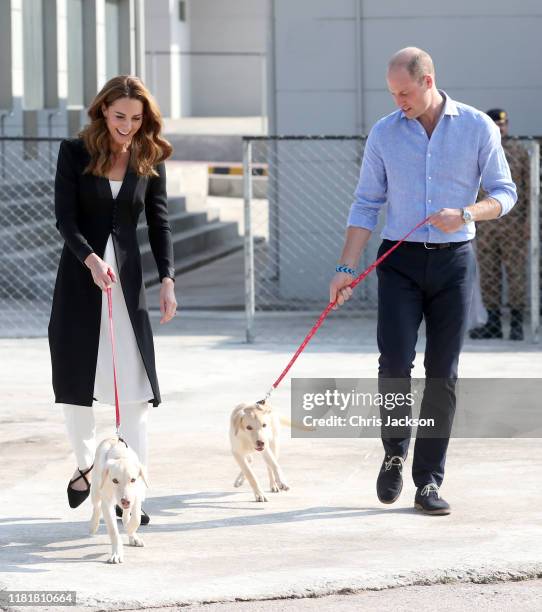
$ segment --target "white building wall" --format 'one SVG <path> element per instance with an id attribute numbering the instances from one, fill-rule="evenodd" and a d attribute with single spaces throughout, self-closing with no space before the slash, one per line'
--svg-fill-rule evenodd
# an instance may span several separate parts
<path id="1" fill-rule="evenodd" d="M 333 0 L 274 0 L 274 29 L 273 58 L 275 75 L 271 103 L 275 110 L 271 129 L 278 133 L 366 133 L 378 118 L 395 109 L 386 87 L 385 72 L 388 59 L 394 51 L 409 45 L 421 46 L 432 55 L 436 66 L 438 86 L 457 99 L 485 110 L 497 106 L 506 108 L 510 114 L 512 134 L 542 134 L 542 116 L 537 107 L 542 91 L 542 73 L 539 69 L 539 59 L 542 55 L 542 2 L 533 0 L 511 3 L 506 0 L 457 0 L 452 3 L 442 3 L 431 0 Z"/>
<path id="2" fill-rule="evenodd" d="M 190 115 L 191 110 L 190 101 L 190 58 L 185 53 L 190 49 L 190 27 L 188 22 L 181 22 L 179 18 L 179 2 L 175 0 L 153 0 L 145 2 L 146 74 L 146 83 L 157 100 L 164 116 L 174 118 Z"/>
<path id="3" fill-rule="evenodd" d="M 189 0 L 188 11 L 191 35 L 192 66 L 191 83 L 192 116 L 259 116 L 265 108 L 266 85 L 265 62 L 268 0 Z"/>
<path id="4" fill-rule="evenodd" d="M 542 135 L 542 114 L 539 109 L 542 87 L 542 71 L 538 68 L 542 51 L 542 2 L 533 0 L 511 3 L 506 0 L 456 0 L 452 3 L 418 0 L 272 0 L 272 41 L 270 59 L 271 88 L 270 103 L 270 134 L 366 134 L 377 119 L 393 111 L 394 105 L 385 80 L 388 59 L 397 49 L 416 45 L 428 51 L 435 61 L 437 86 L 447 91 L 451 97 L 484 110 L 501 106 L 509 111 L 512 134 Z M 275 201 L 270 202 L 281 247 L 276 262 L 281 296 L 311 298 L 315 292 L 309 281 L 300 280 L 298 269 L 310 269 L 314 278 L 330 278 L 344 240 L 344 227 L 352 198 L 333 198 L 338 186 L 353 194 L 356 178 L 337 166 L 332 148 L 319 141 L 312 149 L 313 154 L 302 157 L 303 167 L 282 161 L 280 153 L 270 167 L 270 173 L 280 186 L 294 185 L 312 173 L 320 190 L 310 195 L 311 216 L 315 220 L 331 215 L 345 221 L 342 225 L 317 233 L 318 223 L 304 224 L 302 211 L 294 199 L 288 197 L 287 189 L 275 190 Z M 364 253 L 361 269 L 375 259 L 380 226 Z M 376 294 L 376 278 L 373 274 L 364 283 L 364 295 L 374 301 Z M 303 256 L 293 261 L 288 255 L 288 244 L 306 244 Z M 323 240 L 337 248 L 326 253 L 318 245 Z M 285 142 L 277 146 L 277 151 L 292 144 Z M 356 299 L 363 299 L 363 293 L 358 293 Z"/>
<path id="5" fill-rule="evenodd" d="M 355 134 L 356 106 L 355 2 L 351 0 L 335 0 L 331 3 L 324 0 L 274 0 L 274 40 L 271 61 L 274 61 L 274 85 L 275 95 L 271 105 L 276 110 L 275 122 L 271 119 L 270 132 L 285 134 Z"/>

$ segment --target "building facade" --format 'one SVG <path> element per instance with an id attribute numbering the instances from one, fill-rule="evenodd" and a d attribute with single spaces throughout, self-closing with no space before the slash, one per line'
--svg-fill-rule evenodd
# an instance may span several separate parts
<path id="1" fill-rule="evenodd" d="M 452 3 L 415 0 L 271 0 L 271 39 L 268 67 L 271 76 L 269 118 L 271 133 L 290 134 L 366 134 L 378 118 L 395 110 L 387 89 L 385 75 L 387 60 L 396 50 L 408 46 L 418 46 L 428 51 L 435 59 L 437 84 L 454 98 L 484 110 L 496 107 L 506 108 L 509 113 L 511 133 L 515 135 L 542 135 L 542 116 L 537 106 L 542 90 L 542 73 L 538 67 L 542 51 L 542 2 L 533 0 L 511 3 L 505 0 L 457 0 Z"/>
<path id="2" fill-rule="evenodd" d="M 0 0 L 0 136 L 62 136 L 75 134 L 86 121 L 86 107 L 107 80 L 116 74 L 135 74 L 142 78 L 157 99 L 165 117 L 176 118 L 192 116 L 257 116 L 265 112 L 267 99 L 265 62 L 266 48 L 267 0 L 83 0 Z"/>

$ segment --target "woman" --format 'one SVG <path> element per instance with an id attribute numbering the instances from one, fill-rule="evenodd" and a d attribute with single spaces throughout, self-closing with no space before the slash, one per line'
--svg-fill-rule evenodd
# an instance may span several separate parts
<path id="1" fill-rule="evenodd" d="M 172 146 L 160 136 L 162 121 L 156 102 L 140 80 L 132 76 L 119 76 L 108 81 L 89 107 L 90 123 L 79 133 L 79 138 L 61 141 L 55 181 L 55 210 L 58 228 L 65 242 L 59 265 L 49 326 L 49 336 L 55 401 L 63 406 L 68 433 L 78 465 L 67 487 L 70 507 L 79 506 L 89 494 L 89 480 L 96 448 L 93 400 L 114 405 L 112 362 L 106 289 L 111 286 L 115 334 L 118 390 L 121 410 L 121 434 L 147 468 L 147 418 L 149 401 L 156 407 L 161 401 L 156 373 L 152 332 L 146 305 L 136 228 L 140 214 L 145 209 L 150 244 L 159 272 L 161 323 L 170 321 L 176 313 L 172 240 L 167 211 L 165 161 L 171 154 Z M 143 511 L 142 524 L 149 523 L 148 515 Z"/>

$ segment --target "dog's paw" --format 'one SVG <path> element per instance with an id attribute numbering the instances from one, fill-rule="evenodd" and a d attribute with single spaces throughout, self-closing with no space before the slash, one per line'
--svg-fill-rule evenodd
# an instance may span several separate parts
<path id="1" fill-rule="evenodd" d="M 113 553 L 109 558 L 106 563 L 115 564 L 119 564 L 123 562 L 123 557 L 122 553 Z"/>
<path id="2" fill-rule="evenodd" d="M 130 546 L 143 547 L 144 543 L 142 539 L 139 535 L 135 534 L 134 534 L 130 536 L 129 537 L 129 544 Z"/>
<path id="3" fill-rule="evenodd" d="M 255 494 L 255 498 L 256 502 L 267 502 L 268 500 L 265 495 L 261 492 Z"/>
<path id="4" fill-rule="evenodd" d="M 278 485 L 279 489 L 284 491 L 288 491 L 290 488 L 288 484 L 282 481 L 278 483 Z"/>
<path id="5" fill-rule="evenodd" d="M 280 489 L 276 482 L 274 482 L 270 484 L 270 491 L 274 493 L 278 493 Z"/>
<path id="6" fill-rule="evenodd" d="M 234 485 L 232 485 L 236 488 L 240 487 L 244 482 L 245 479 L 243 474 L 241 472 L 234 482 Z"/>

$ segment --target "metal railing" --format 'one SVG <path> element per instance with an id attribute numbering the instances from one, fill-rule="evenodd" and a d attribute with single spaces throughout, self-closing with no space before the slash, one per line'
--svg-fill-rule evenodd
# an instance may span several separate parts
<path id="1" fill-rule="evenodd" d="M 2 280 L 0 287 L 0 335 L 4 337 L 41 336 L 46 334 L 56 274 L 62 243 L 55 225 L 54 204 L 54 177 L 60 138 L 25 138 L 5 137 L 0 139 L 0 208 L 2 222 L 0 228 L 0 272 Z"/>

